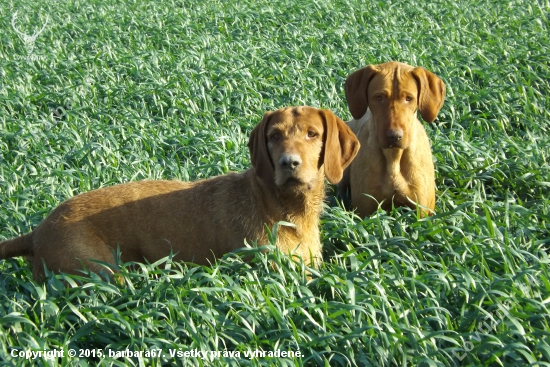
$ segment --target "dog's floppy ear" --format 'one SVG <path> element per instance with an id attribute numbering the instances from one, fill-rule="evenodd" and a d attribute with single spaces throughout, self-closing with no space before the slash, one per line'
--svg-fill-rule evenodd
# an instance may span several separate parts
<path id="1" fill-rule="evenodd" d="M 359 69 L 347 77 L 345 84 L 345 94 L 349 110 L 354 119 L 358 120 L 365 114 L 368 108 L 368 101 L 367 92 L 369 83 L 378 71 L 374 65 L 370 65 L 361 69 Z"/>
<path id="2" fill-rule="evenodd" d="M 267 138 L 267 129 L 271 117 L 273 113 L 268 111 L 264 115 L 261 121 L 252 131 L 249 138 L 248 146 L 251 158 L 251 162 L 255 170 L 257 176 L 268 183 L 274 183 L 274 170 L 267 146 L 266 136 Z"/>
<path id="3" fill-rule="evenodd" d="M 341 181 L 344 170 L 351 162 L 359 150 L 360 144 L 357 138 L 350 128 L 339 118 L 332 112 L 332 111 L 326 110 L 319 110 L 324 122 L 325 131 L 324 152 L 322 157 L 324 166 L 325 175 L 330 183 L 335 184 Z"/>
<path id="4" fill-rule="evenodd" d="M 437 116 L 444 102 L 446 87 L 444 83 L 438 76 L 427 70 L 421 67 L 416 67 L 411 73 L 418 83 L 419 89 L 418 105 L 420 113 L 423 119 L 428 122 L 433 122 Z"/>

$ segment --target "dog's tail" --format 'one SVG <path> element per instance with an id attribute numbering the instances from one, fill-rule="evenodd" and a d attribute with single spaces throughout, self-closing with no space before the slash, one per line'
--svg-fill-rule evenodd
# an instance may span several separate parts
<path id="1" fill-rule="evenodd" d="M 33 248 L 32 233 L 29 233 L 19 237 L 1 242 L 0 243 L 0 259 L 5 259 L 17 256 L 32 256 L 33 252 L 32 249 Z"/>

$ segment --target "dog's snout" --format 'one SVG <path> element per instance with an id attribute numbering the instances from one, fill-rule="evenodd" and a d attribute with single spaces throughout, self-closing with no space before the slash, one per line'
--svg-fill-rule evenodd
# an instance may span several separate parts
<path id="1" fill-rule="evenodd" d="M 289 169 L 293 170 L 300 166 L 302 162 L 302 160 L 300 156 L 295 154 L 285 154 L 279 159 L 279 163 L 282 168 Z"/>
<path id="2" fill-rule="evenodd" d="M 396 143 L 403 139 L 403 130 L 401 129 L 397 129 L 395 130 L 388 130 L 387 132 L 387 136 L 388 140 L 392 143 Z"/>

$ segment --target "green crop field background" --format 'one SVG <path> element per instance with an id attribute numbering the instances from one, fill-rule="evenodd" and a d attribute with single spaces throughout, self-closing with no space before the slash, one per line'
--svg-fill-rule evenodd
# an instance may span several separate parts
<path id="1" fill-rule="evenodd" d="M 303 264 L 292 262 L 268 243 L 244 249 L 207 267 L 164 261 L 123 269 L 124 287 L 91 274 L 50 276 L 44 284 L 33 282 L 30 267 L 21 257 L 0 262 L 0 365 L 216 366 L 550 366 L 550 283 L 548 276 L 550 241 L 550 81 L 549 0 L 371 1 L 285 0 L 179 0 L 3 0 L 0 4 L 0 240 L 31 231 L 58 203 L 79 193 L 114 184 L 143 179 L 198 179 L 249 168 L 248 135 L 266 111 L 290 105 L 307 105 L 331 109 L 345 120 L 350 119 L 342 86 L 347 75 L 363 66 L 394 60 L 425 67 L 440 76 L 447 85 L 447 99 L 435 123 L 425 125 L 432 142 L 436 171 L 437 215 L 420 220 L 414 211 L 399 209 L 362 218 L 337 206 L 327 207 L 321 221 L 324 263 L 308 277 Z M 64 354 L 55 358 L 26 354 L 34 351 Z"/>

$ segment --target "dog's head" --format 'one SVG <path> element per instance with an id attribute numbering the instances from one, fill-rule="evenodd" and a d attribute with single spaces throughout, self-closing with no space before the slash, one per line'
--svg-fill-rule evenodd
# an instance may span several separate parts
<path id="1" fill-rule="evenodd" d="M 250 151 L 252 164 L 258 176 L 268 184 L 273 184 L 280 188 L 292 188 L 302 191 L 311 189 L 319 180 L 319 174 L 324 174 L 331 183 L 338 183 L 341 179 L 345 168 L 349 165 L 359 149 L 359 142 L 347 125 L 330 111 L 305 106 L 284 108 L 273 112 L 266 112 L 260 124 L 255 127 L 251 133 L 248 145 Z"/>
<path id="2" fill-rule="evenodd" d="M 406 149 L 410 143 L 412 126 L 416 121 L 416 111 L 419 110 L 423 119 L 428 122 L 433 122 L 442 106 L 445 96 L 445 85 L 439 77 L 422 67 L 414 67 L 398 62 L 389 62 L 383 64 L 367 66 L 349 75 L 345 84 L 345 90 L 348 107 L 354 119 L 358 120 L 365 114 L 368 108 L 371 110 L 375 124 L 379 143 L 382 149 L 396 147 Z"/>

